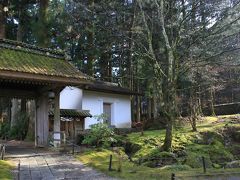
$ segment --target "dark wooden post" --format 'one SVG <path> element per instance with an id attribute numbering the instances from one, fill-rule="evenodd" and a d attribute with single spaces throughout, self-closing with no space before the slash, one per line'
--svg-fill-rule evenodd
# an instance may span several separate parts
<path id="1" fill-rule="evenodd" d="M 171 180 L 175 180 L 175 174 L 173 172 L 171 175 Z"/>
<path id="2" fill-rule="evenodd" d="M 1 160 L 4 160 L 5 152 L 5 145 L 2 145 L 1 148 Z"/>
<path id="3" fill-rule="evenodd" d="M 109 167 L 109 171 L 113 170 L 112 169 L 112 155 L 110 155 Z"/>
<path id="4" fill-rule="evenodd" d="M 205 158 L 203 156 L 202 158 L 203 170 L 205 174 L 206 172 L 206 165 Z"/>
<path id="5" fill-rule="evenodd" d="M 74 147 L 75 141 L 75 135 L 76 137 L 75 130 L 75 120 L 71 121 L 73 122 L 73 132 L 72 145 L 72 151 L 73 155 L 75 151 Z"/>
<path id="6" fill-rule="evenodd" d="M 19 159 L 18 168 L 18 180 L 20 180 L 20 161 Z"/>

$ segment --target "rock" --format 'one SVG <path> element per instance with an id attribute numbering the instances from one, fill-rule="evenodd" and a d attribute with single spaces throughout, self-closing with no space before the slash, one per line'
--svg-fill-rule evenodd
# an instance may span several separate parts
<path id="1" fill-rule="evenodd" d="M 131 156 L 139 150 L 141 149 L 141 146 L 140 145 L 129 142 L 126 142 L 124 145 L 125 153 L 129 156 Z"/>
<path id="2" fill-rule="evenodd" d="M 202 135 L 203 143 L 203 144 L 207 144 L 207 145 L 211 144 L 215 141 L 217 141 L 215 140 L 219 141 L 223 143 L 224 141 L 222 134 L 219 133 L 214 131 L 207 131 L 199 133 Z"/>
<path id="3" fill-rule="evenodd" d="M 200 154 L 194 153 L 188 153 L 188 155 L 185 161 L 185 165 L 187 165 L 193 168 L 200 168 L 204 165 L 202 165 L 202 160 L 201 156 L 198 155 Z M 205 161 L 207 169 L 208 168 L 212 167 L 212 163 L 209 156 L 205 156 Z"/>
<path id="4" fill-rule="evenodd" d="M 198 144 L 203 144 L 203 141 L 201 135 L 197 134 L 194 136 L 194 142 Z"/>
<path id="5" fill-rule="evenodd" d="M 168 152 L 163 151 L 162 153 L 159 149 L 155 148 L 157 149 L 155 149 L 149 154 L 142 159 L 143 165 L 150 167 L 162 167 L 166 165 L 171 165 L 177 162 L 176 155 L 176 154 Z"/>
<path id="6" fill-rule="evenodd" d="M 232 125 L 230 126 L 228 126 L 224 127 L 224 136 L 231 140 L 235 142 L 240 142 L 240 127 Z"/>
<path id="7" fill-rule="evenodd" d="M 221 168 L 222 168 L 222 166 L 216 163 L 213 163 L 212 165 L 213 167 L 218 169 Z"/>
<path id="8" fill-rule="evenodd" d="M 237 158 L 234 159 L 240 159 L 240 144 L 233 144 L 230 148 L 231 153 Z"/>
<path id="9" fill-rule="evenodd" d="M 136 173 L 138 171 L 134 170 L 130 170 L 129 173 Z"/>
<path id="10" fill-rule="evenodd" d="M 240 168 L 240 160 L 236 160 L 238 161 L 234 161 L 227 163 L 225 167 L 228 168 Z"/>
<path id="11" fill-rule="evenodd" d="M 187 156 L 187 154 L 186 150 L 179 150 L 181 151 L 177 151 L 176 154 L 178 157 L 182 157 Z"/>

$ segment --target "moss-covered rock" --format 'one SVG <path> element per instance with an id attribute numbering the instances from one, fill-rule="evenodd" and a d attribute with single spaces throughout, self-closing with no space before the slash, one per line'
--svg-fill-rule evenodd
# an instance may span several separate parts
<path id="1" fill-rule="evenodd" d="M 204 131 L 206 132 L 202 132 L 200 133 L 202 137 L 202 144 L 210 145 L 211 144 L 215 142 L 216 141 L 222 142 L 223 144 L 224 140 L 223 135 L 217 132 L 213 131 Z"/>
<path id="2" fill-rule="evenodd" d="M 166 165 L 171 165 L 177 162 L 177 159 L 175 154 L 170 152 L 160 151 L 161 150 L 157 148 L 155 149 L 151 152 L 151 153 L 146 156 L 142 158 L 142 160 L 144 163 L 144 165 L 151 167 L 162 167 Z"/>
<path id="3" fill-rule="evenodd" d="M 240 144 L 232 144 L 229 148 L 229 149 L 231 153 L 234 157 L 234 159 L 240 159 Z"/>
<path id="4" fill-rule="evenodd" d="M 220 169 L 218 168 L 222 168 L 222 166 L 216 163 L 214 163 L 212 164 L 213 168 Z"/>
<path id="5" fill-rule="evenodd" d="M 187 165 L 178 164 L 175 164 L 173 165 L 167 165 L 161 168 L 161 169 L 175 171 L 185 171 L 193 169 L 189 166 Z"/>
<path id="6" fill-rule="evenodd" d="M 133 153 L 134 154 L 141 149 L 141 146 L 137 144 L 135 144 L 131 142 L 128 141 L 124 143 L 124 147 L 125 151 L 126 154 L 131 157 L 132 155 L 133 157 Z"/>
<path id="7" fill-rule="evenodd" d="M 236 160 L 238 161 L 234 161 L 227 163 L 225 167 L 228 168 L 240 168 L 240 160 Z"/>
<path id="8" fill-rule="evenodd" d="M 194 153 L 190 152 L 187 157 L 185 161 L 185 165 L 187 165 L 193 168 L 198 168 L 203 167 L 202 157 L 201 154 Z M 204 156 L 205 160 L 205 163 L 207 168 L 208 168 L 212 167 L 212 163 L 210 157 L 207 155 Z"/>
<path id="9" fill-rule="evenodd" d="M 232 161 L 233 160 L 233 156 L 228 149 L 224 147 L 224 146 L 221 142 L 217 141 L 215 141 L 209 148 L 209 152 L 210 158 L 213 163 L 222 164 L 226 162 Z"/>
<path id="10" fill-rule="evenodd" d="M 240 126 L 234 125 L 228 125 L 224 127 L 224 135 L 229 138 L 233 141 L 236 142 L 240 142 Z"/>

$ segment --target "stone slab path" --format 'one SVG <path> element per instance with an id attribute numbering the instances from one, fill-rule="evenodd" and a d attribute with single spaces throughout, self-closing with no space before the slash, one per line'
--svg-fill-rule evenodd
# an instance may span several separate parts
<path id="1" fill-rule="evenodd" d="M 84 165 L 80 162 L 74 159 L 72 156 L 68 155 L 59 155 L 50 154 L 46 155 L 42 155 L 38 156 L 39 155 L 11 159 L 12 161 L 16 163 L 16 165 L 20 162 L 20 180 L 45 180 L 72 179 L 91 180 L 105 180 L 115 179 L 110 177 L 109 177 L 91 168 Z M 15 170 L 15 179 L 18 179 L 18 170 Z"/>
<path id="2" fill-rule="evenodd" d="M 71 180 L 117 180 L 102 173 L 97 171 L 90 167 L 88 167 L 79 161 L 74 158 L 71 154 L 63 154 L 51 151 L 41 148 L 36 149 L 31 145 L 21 144 L 14 142 L 5 142 L 6 148 L 6 160 L 12 161 L 17 167 L 20 161 L 20 170 L 17 168 L 13 170 L 14 179 L 19 180 L 58 180 L 62 179 Z"/>

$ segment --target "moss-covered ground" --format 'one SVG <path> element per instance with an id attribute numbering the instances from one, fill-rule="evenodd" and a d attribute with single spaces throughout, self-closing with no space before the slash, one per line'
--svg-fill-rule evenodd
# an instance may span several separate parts
<path id="1" fill-rule="evenodd" d="M 0 161 L 0 179 L 3 180 L 8 180 L 12 179 L 12 177 L 11 172 L 10 172 L 13 167 L 14 166 L 9 163 L 9 162 L 1 160 Z"/>
<path id="2" fill-rule="evenodd" d="M 165 135 L 165 130 L 144 131 L 144 136 L 139 133 L 132 133 L 123 138 L 126 141 L 131 143 L 137 147 L 137 151 L 131 154 L 131 158 L 133 162 L 131 162 L 124 152 L 121 153 L 122 165 L 121 173 L 116 170 L 119 168 L 119 155 L 114 151 L 103 149 L 95 149 L 87 151 L 76 157 L 84 163 L 94 167 L 99 170 L 104 172 L 111 176 L 126 179 L 170 179 L 171 173 L 175 173 L 178 176 L 191 176 L 203 174 L 202 163 L 202 157 L 206 158 L 205 159 L 207 170 L 207 174 L 232 172 L 240 172 L 240 168 L 225 168 L 227 163 L 235 160 L 239 160 L 240 143 L 230 140 L 229 145 L 227 140 L 232 138 L 232 128 L 237 132 L 233 135 L 238 137 L 238 132 L 240 127 L 240 123 L 233 123 L 234 120 L 239 118 L 235 116 L 223 116 L 219 117 L 206 117 L 198 123 L 198 132 L 193 132 L 190 126 L 186 124 L 175 128 L 174 127 L 172 152 L 170 153 L 160 151 Z M 114 171 L 108 171 L 109 159 L 110 154 L 113 154 L 113 167 Z M 153 168 L 150 166 L 155 166 L 157 163 L 157 166 Z M 159 164 L 159 159 L 161 160 Z"/>

